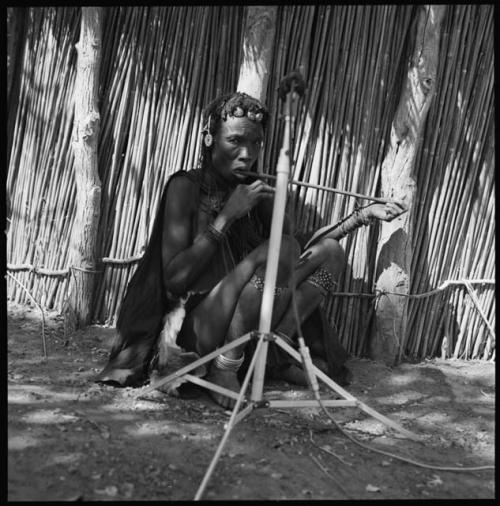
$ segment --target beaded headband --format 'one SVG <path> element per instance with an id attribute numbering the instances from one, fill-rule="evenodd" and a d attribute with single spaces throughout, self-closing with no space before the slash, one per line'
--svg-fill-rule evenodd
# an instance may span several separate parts
<path id="1" fill-rule="evenodd" d="M 220 107 L 216 108 L 220 110 L 220 118 L 226 121 L 228 116 L 239 118 L 246 116 L 250 120 L 259 123 L 263 122 L 266 109 L 259 105 L 258 103 L 249 105 L 249 107 L 245 109 L 239 105 L 234 104 L 234 96 L 223 102 Z M 210 125 L 214 112 L 210 113 L 204 126 L 201 132 L 210 132 Z"/>
<path id="2" fill-rule="evenodd" d="M 245 112 L 242 107 L 237 106 L 230 112 L 224 110 L 221 115 L 222 119 L 226 120 L 228 115 L 235 117 L 241 117 L 245 116 Z M 254 110 L 248 109 L 246 113 L 247 118 L 251 120 L 251 121 L 262 122 L 263 118 L 263 112 L 255 112 L 259 109 Z"/>
<path id="3" fill-rule="evenodd" d="M 250 120 L 259 123 L 261 123 L 264 117 L 262 112 L 256 112 L 249 110 L 245 113 L 242 107 L 236 106 L 232 113 L 226 113 L 220 116 L 223 120 L 227 120 L 228 116 L 232 117 L 239 118 L 246 116 Z M 201 132 L 210 132 L 210 127 L 212 115 L 210 115 L 207 122 L 203 128 Z"/>

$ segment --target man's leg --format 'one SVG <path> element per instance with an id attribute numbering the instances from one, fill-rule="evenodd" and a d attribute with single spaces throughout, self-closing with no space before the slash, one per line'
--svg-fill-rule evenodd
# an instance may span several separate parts
<path id="1" fill-rule="evenodd" d="M 300 323 L 304 322 L 318 306 L 329 292 L 335 289 L 346 264 L 344 252 L 338 241 L 326 238 L 322 240 L 305 252 L 302 257 L 310 253 L 305 262 L 296 269 L 296 290 L 295 295 Z M 276 333 L 283 334 L 291 338 L 295 337 L 297 330 L 297 323 L 291 304 L 274 329 Z M 281 373 L 282 378 L 295 383 L 308 384 L 303 372 L 300 367 L 293 365 Z M 318 338 L 307 343 L 312 353 L 317 356 L 325 356 L 324 344 L 322 339 L 319 335 Z"/>
<path id="2" fill-rule="evenodd" d="M 228 343 L 252 330 L 257 330 L 262 294 L 262 281 L 264 277 L 267 254 L 267 243 L 258 247 L 233 269 L 185 319 L 182 330 L 184 334 L 189 333 L 196 342 L 199 355 L 205 355 L 224 343 Z M 277 290 L 281 295 L 276 300 L 273 320 L 277 321 L 285 312 L 290 296 L 290 290 L 286 289 L 291 272 L 299 253 L 299 246 L 293 238 L 285 237 L 282 242 L 277 281 Z M 217 384 L 236 391 L 240 388 L 237 378 L 237 371 L 243 356 L 243 349 L 245 345 L 241 345 L 216 358 L 212 364 L 208 379 Z M 234 404 L 234 400 L 210 391 L 215 401 L 228 409 Z"/>

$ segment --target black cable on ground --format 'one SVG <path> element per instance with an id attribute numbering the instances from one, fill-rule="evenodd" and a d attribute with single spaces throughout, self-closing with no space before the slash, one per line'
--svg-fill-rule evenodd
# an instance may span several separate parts
<path id="1" fill-rule="evenodd" d="M 412 465 L 428 469 L 444 471 L 459 472 L 468 472 L 488 470 L 494 470 L 496 466 L 492 465 L 465 467 L 442 466 L 426 464 L 382 450 L 371 447 L 359 441 L 345 431 L 335 419 L 330 414 L 322 402 L 316 377 L 313 370 L 313 366 L 308 347 L 306 345 L 302 335 L 300 317 L 298 310 L 296 296 L 296 280 L 295 269 L 292 269 L 291 280 L 291 285 L 292 295 L 291 300 L 296 327 L 299 345 L 299 349 L 303 359 L 303 366 L 308 378 L 311 389 L 323 412 L 334 424 L 340 432 L 352 442 L 365 449 Z M 290 219 L 291 235 L 294 236 L 295 228 L 295 215 L 294 204 L 289 206 L 290 212 Z"/>

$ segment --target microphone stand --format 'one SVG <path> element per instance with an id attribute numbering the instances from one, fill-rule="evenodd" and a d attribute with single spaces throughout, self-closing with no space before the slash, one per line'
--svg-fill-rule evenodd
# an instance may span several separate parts
<path id="1" fill-rule="evenodd" d="M 283 141 L 277 164 L 277 175 L 268 252 L 260 314 L 259 334 L 266 335 L 270 334 L 274 301 L 274 297 L 278 268 L 283 226 L 287 199 L 287 193 L 290 171 L 290 143 L 291 101 L 297 99 L 292 81 L 291 91 L 286 95 L 284 117 L 284 132 Z M 256 364 L 252 386 L 251 401 L 257 402 L 262 400 L 264 377 L 267 358 L 268 341 L 266 338 L 261 347 L 259 359 Z"/>

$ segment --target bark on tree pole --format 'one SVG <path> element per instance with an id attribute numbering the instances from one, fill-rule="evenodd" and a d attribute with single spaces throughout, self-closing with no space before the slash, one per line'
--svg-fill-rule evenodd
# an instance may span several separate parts
<path id="1" fill-rule="evenodd" d="M 277 6 L 248 6 L 246 12 L 246 18 L 244 31 L 243 54 L 239 77 L 238 81 L 237 90 L 246 93 L 262 102 L 265 102 L 267 89 L 268 79 L 271 66 L 276 27 Z"/>
<path id="2" fill-rule="evenodd" d="M 66 311 L 67 322 L 71 328 L 84 327 L 90 323 L 96 268 L 96 248 L 97 234 L 100 215 L 101 191 L 101 183 L 98 173 L 97 147 L 100 129 L 100 117 L 98 109 L 99 74 L 101 56 L 101 48 L 103 7 L 82 7 L 80 41 L 75 45 L 78 53 L 74 95 L 74 125 L 72 142 L 74 153 L 74 171 L 76 186 L 76 215 L 71 238 L 70 269 L 71 273 Z"/>
<path id="3" fill-rule="evenodd" d="M 242 59 L 237 87 L 237 91 L 244 92 L 257 99 L 263 104 L 266 100 L 268 79 L 271 70 L 273 50 L 276 28 L 277 6 L 247 6 L 244 34 Z M 261 173 L 263 169 L 264 153 L 262 149 L 257 162 L 257 171 Z"/>
<path id="4" fill-rule="evenodd" d="M 376 302 L 374 328 L 369 351 L 371 358 L 393 365 L 401 359 L 406 339 L 408 297 L 410 285 L 410 275 L 412 248 L 412 232 L 411 227 L 416 184 L 413 170 L 415 157 L 421 140 L 423 128 L 430 104 L 434 95 L 437 70 L 441 24 L 446 7 L 437 5 L 420 6 L 417 28 L 415 47 L 400 102 L 392 125 L 389 150 L 382 165 L 381 176 L 382 194 L 387 197 L 403 199 L 409 207 L 409 211 L 390 223 L 382 222 L 380 236 L 377 249 L 376 281 L 375 288 L 378 295 Z"/>

